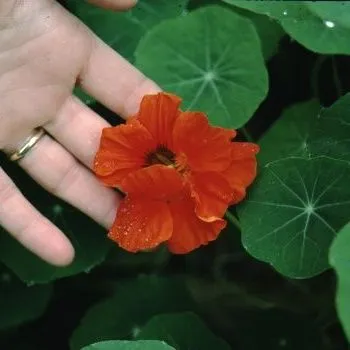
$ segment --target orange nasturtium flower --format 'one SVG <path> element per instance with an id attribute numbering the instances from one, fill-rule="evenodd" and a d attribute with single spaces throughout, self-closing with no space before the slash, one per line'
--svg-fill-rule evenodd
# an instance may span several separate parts
<path id="1" fill-rule="evenodd" d="M 168 248 L 171 252 L 180 254 L 189 252 L 216 239 L 221 230 L 227 225 L 223 217 L 229 205 L 234 204 L 244 199 L 246 187 L 251 184 L 256 175 L 256 161 L 255 156 L 259 149 L 257 145 L 246 142 L 231 142 L 236 135 L 235 131 L 209 125 L 206 115 L 200 112 L 183 112 L 179 108 L 182 99 L 167 93 L 144 96 L 138 113 L 127 120 L 126 124 L 103 129 L 100 146 L 94 162 L 94 171 L 105 185 L 119 189 L 126 194 L 119 207 L 114 224 L 107 236 L 127 251 L 135 252 L 154 248 L 163 242 L 167 242 Z"/>

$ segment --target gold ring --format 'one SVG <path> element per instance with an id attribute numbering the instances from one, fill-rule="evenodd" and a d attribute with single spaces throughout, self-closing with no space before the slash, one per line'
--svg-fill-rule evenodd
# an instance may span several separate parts
<path id="1" fill-rule="evenodd" d="M 11 154 L 9 155 L 9 159 L 14 162 L 18 161 L 24 157 L 37 143 L 45 134 L 45 132 L 43 128 L 35 128 L 32 133 L 26 140 L 20 148 Z"/>

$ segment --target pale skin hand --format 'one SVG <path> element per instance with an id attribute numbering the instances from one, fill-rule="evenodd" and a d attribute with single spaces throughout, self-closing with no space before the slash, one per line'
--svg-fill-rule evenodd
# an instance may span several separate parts
<path id="1" fill-rule="evenodd" d="M 8 153 L 20 146 L 36 126 L 43 126 L 48 134 L 19 162 L 20 166 L 47 190 L 73 205 L 107 228 L 113 223 L 119 199 L 114 191 L 103 186 L 95 177 L 90 169 L 97 149 L 102 128 L 108 126 L 107 122 L 72 96 L 72 90 L 77 80 L 86 91 L 112 110 L 124 117 L 136 112 L 142 95 L 157 92 L 159 88 L 121 57 L 100 41 L 80 22 L 53 0 L 0 0 L 0 150 Z M 58 265 L 66 265 L 72 261 L 74 254 L 73 248 L 64 234 L 36 210 L 19 191 L 4 171 L 0 167 L 0 224 L 27 248 L 48 262 Z M 95 4 L 114 9 L 124 9 L 134 5 L 135 0 L 90 0 Z"/>

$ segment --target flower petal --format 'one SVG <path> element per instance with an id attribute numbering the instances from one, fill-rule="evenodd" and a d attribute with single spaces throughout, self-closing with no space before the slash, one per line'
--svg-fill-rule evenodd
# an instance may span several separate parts
<path id="1" fill-rule="evenodd" d="M 171 237 L 173 230 L 173 222 L 171 214 L 167 204 L 163 202 L 159 201 L 146 200 L 138 198 L 136 199 L 128 195 L 122 202 L 118 210 L 115 221 L 108 235 L 109 238 L 117 243 L 122 248 L 131 252 L 136 252 L 154 248 Z"/>
<path id="2" fill-rule="evenodd" d="M 120 188 L 126 193 L 139 197 L 143 197 L 166 201 L 177 195 L 183 189 L 183 181 L 180 174 L 173 168 L 162 165 L 154 165 L 149 167 L 143 168 L 135 172 L 129 174 L 123 181 Z"/>
<path id="3" fill-rule="evenodd" d="M 229 168 L 225 170 L 222 174 L 230 184 L 232 188 L 239 186 L 247 187 L 252 183 L 256 176 L 257 168 L 257 164 L 255 159 L 244 159 L 246 160 L 234 161 L 232 162 Z"/>
<path id="4" fill-rule="evenodd" d="M 248 142 L 232 142 L 230 147 L 231 149 L 231 159 L 234 160 L 238 160 L 250 158 L 255 158 L 256 154 L 259 152 L 260 148 L 257 144 L 252 143 Z"/>
<path id="5" fill-rule="evenodd" d="M 232 189 L 244 187 L 245 188 L 251 184 L 256 177 L 257 169 L 257 162 L 255 156 L 259 150 L 259 146 L 251 143 L 243 143 L 235 142 L 232 144 L 231 151 L 232 151 L 231 156 L 232 161 L 230 165 L 226 170 L 221 173 L 226 179 L 229 183 Z"/>
<path id="6" fill-rule="evenodd" d="M 156 147 L 156 143 L 146 128 L 141 125 L 138 121 L 134 119 L 127 124 L 120 125 L 115 127 L 110 127 L 103 129 L 101 138 L 100 147 L 96 155 L 94 163 L 94 170 L 97 176 L 106 184 L 112 186 L 118 186 L 123 178 L 129 173 L 141 168 L 145 162 L 145 155 Z"/>
<path id="7" fill-rule="evenodd" d="M 201 220 L 195 215 L 194 204 L 189 195 L 186 195 L 183 199 L 169 204 L 173 219 L 173 224 L 174 224 L 172 237 L 169 239 L 168 244 L 169 251 L 176 254 L 183 254 L 188 253 L 202 245 L 206 245 L 211 241 L 215 240 L 221 231 L 226 225 L 226 221 L 222 219 L 218 219 L 212 222 L 205 222 Z"/>
<path id="8" fill-rule="evenodd" d="M 140 110 L 137 115 L 137 117 L 141 124 L 145 126 L 160 146 L 161 145 L 171 147 L 172 139 L 172 131 L 176 120 L 180 113 L 179 107 L 181 103 L 181 99 L 174 95 L 162 92 L 155 95 L 148 95 L 144 96 L 141 102 Z"/>
<path id="9" fill-rule="evenodd" d="M 243 187 L 236 186 L 232 188 L 226 179 L 220 173 L 208 172 L 206 173 L 193 173 L 189 179 L 191 186 L 191 194 L 195 201 L 196 205 L 195 211 L 199 218 L 205 221 L 211 222 L 223 217 L 228 207 L 232 202 L 236 203 L 242 199 L 245 195 L 245 191 Z"/>
<path id="10" fill-rule="evenodd" d="M 221 171 L 225 169 L 229 166 L 231 152 L 230 148 L 231 140 L 236 134 L 234 130 L 225 129 L 220 127 L 214 127 L 209 125 L 207 117 L 204 113 L 196 112 L 183 112 L 176 120 L 173 133 L 174 141 L 173 149 L 176 154 L 185 153 L 189 167 L 194 171 Z"/>

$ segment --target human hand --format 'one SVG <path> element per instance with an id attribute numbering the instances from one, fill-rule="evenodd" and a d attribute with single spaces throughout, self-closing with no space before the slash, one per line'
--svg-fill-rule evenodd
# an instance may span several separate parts
<path id="1" fill-rule="evenodd" d="M 156 85 L 96 37 L 93 33 L 55 1 L 47 0 L 25 1 L 8 0 L 0 5 L 0 149 L 9 155 L 17 150 L 37 127 L 43 127 L 47 133 L 19 162 L 20 166 L 47 190 L 73 205 L 107 228 L 112 225 L 119 199 L 114 191 L 103 186 L 90 171 L 99 142 L 101 130 L 109 124 L 71 94 L 77 80 L 81 87 L 107 107 L 124 117 L 136 112 L 142 95 L 160 90 Z M 65 265 L 70 263 L 74 255 L 73 247 L 63 233 L 43 216 L 27 201 L 4 171 L 0 167 L 0 224 L 28 249 L 52 264 Z M 109 8 L 120 9 L 132 6 L 135 0 L 90 0 L 96 4 Z"/>

